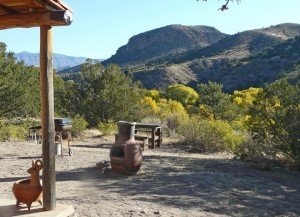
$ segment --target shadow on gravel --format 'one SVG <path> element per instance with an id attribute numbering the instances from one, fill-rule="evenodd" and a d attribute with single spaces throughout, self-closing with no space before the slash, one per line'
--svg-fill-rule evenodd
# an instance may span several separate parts
<path id="1" fill-rule="evenodd" d="M 33 160 L 40 159 L 43 157 L 41 156 L 28 156 L 24 157 L 18 157 L 18 159 L 32 159 Z"/>
<path id="2" fill-rule="evenodd" d="M 93 148 L 98 149 L 96 148 L 109 149 L 111 148 L 111 143 L 106 143 L 108 144 L 103 143 L 105 144 L 94 144 L 90 145 L 82 144 L 73 145 L 71 144 L 72 147 L 85 148 L 91 148 L 91 149 Z"/>
<path id="3" fill-rule="evenodd" d="M 13 182 L 17 181 L 21 179 L 27 179 L 30 177 L 26 176 L 22 176 L 24 177 L 10 177 L 0 178 L 0 183 L 3 182 Z"/>
<path id="4" fill-rule="evenodd" d="M 243 162 L 226 159 L 211 159 L 191 158 L 176 156 L 163 156 L 149 155 L 143 157 L 143 163 L 139 172 L 133 176 L 126 176 L 117 174 L 110 170 L 103 174 L 96 167 L 90 168 L 81 168 L 74 170 L 61 172 L 57 173 L 57 181 L 84 180 L 82 188 L 87 191 L 95 191 L 95 188 L 102 192 L 111 192 L 126 196 L 132 196 L 137 200 L 177 207 L 188 209 L 193 208 L 216 214 L 234 216 L 300 216 L 300 208 L 298 202 L 300 199 L 300 172 L 295 172 L 287 171 L 283 169 L 269 172 L 256 169 L 244 164 Z"/>

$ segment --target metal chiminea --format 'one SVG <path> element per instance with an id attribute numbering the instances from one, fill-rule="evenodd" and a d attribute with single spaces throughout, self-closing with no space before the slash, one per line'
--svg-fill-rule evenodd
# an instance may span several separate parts
<path id="1" fill-rule="evenodd" d="M 110 161 L 113 171 L 124 174 L 129 175 L 133 175 L 137 173 L 142 163 L 142 151 L 141 147 L 138 142 L 136 142 L 134 138 L 135 124 L 137 123 L 133 122 L 119 121 L 118 124 L 118 138 L 112 146 L 110 150 Z"/>

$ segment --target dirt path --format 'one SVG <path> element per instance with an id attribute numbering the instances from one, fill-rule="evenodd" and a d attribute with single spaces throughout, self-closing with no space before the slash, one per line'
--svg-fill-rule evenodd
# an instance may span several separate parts
<path id="1" fill-rule="evenodd" d="M 109 160 L 109 150 L 113 140 L 97 139 L 90 140 L 76 141 L 70 142 L 75 154 L 71 157 L 66 154 L 68 150 L 64 150 L 65 157 L 56 156 L 57 184 L 57 203 L 72 204 L 78 217 L 115 216 L 163 216 L 167 217 L 226 216 L 300 216 L 300 173 L 280 168 L 269 172 L 256 169 L 239 161 L 231 160 L 232 156 L 225 154 L 204 155 L 187 153 L 178 149 L 168 147 L 152 150 L 143 151 L 143 163 L 139 172 L 133 176 L 127 176 L 116 174 L 110 170 L 102 175 L 96 164 L 104 160 Z M 31 160 L 41 159 L 41 145 L 27 142 L 0 143 L 0 160 L 1 164 L 0 177 L 0 198 L 15 199 L 10 189 L 15 181 L 30 176 L 25 172 L 31 166 Z M 65 142 L 62 147 L 66 148 Z M 34 202 L 34 206 L 39 204 Z"/>

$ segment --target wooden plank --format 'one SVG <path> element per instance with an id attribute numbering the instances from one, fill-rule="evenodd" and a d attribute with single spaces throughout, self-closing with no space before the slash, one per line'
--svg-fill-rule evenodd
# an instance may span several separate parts
<path id="1" fill-rule="evenodd" d="M 151 130 L 145 129 L 135 129 L 135 133 L 141 132 L 145 133 L 149 133 L 153 131 L 150 129 Z"/>
<path id="2" fill-rule="evenodd" d="M 54 104 L 53 71 L 52 60 L 53 56 L 52 51 L 52 27 L 48 26 L 40 26 L 40 68 L 41 102 L 41 113 L 43 142 L 42 145 L 43 172 L 43 206 L 44 210 L 49 211 L 55 209 L 56 205 L 56 187 L 55 164 L 55 136 L 54 113 Z"/>
<path id="3" fill-rule="evenodd" d="M 150 137 L 146 136 L 135 135 L 135 140 L 140 141 L 142 141 L 143 142 L 141 146 L 143 151 L 148 148 L 149 142 L 149 138 Z"/>
<path id="4" fill-rule="evenodd" d="M 35 12 L 23 14 L 11 14 L 1 15 L 0 18 L 1 22 L 0 23 L 0 30 L 2 29 L 15 28 L 25 28 L 45 26 L 61 26 L 70 25 L 72 21 L 72 16 L 70 11 L 53 11 L 49 12 Z"/>

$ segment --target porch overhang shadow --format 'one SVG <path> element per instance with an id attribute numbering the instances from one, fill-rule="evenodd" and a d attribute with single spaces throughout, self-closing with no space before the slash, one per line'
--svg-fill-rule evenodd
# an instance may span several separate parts
<path id="1" fill-rule="evenodd" d="M 40 27 L 40 86 L 42 133 L 43 137 L 42 149 L 43 171 L 43 209 L 47 211 L 54 210 L 56 207 L 56 187 L 55 164 L 55 154 L 54 137 L 55 133 L 54 116 L 54 99 L 53 86 L 52 45 L 52 26 L 66 26 L 71 24 L 72 20 L 72 10 L 60 0 L 0 0 L 0 30 L 3 30 L 13 28 L 23 28 Z"/>

